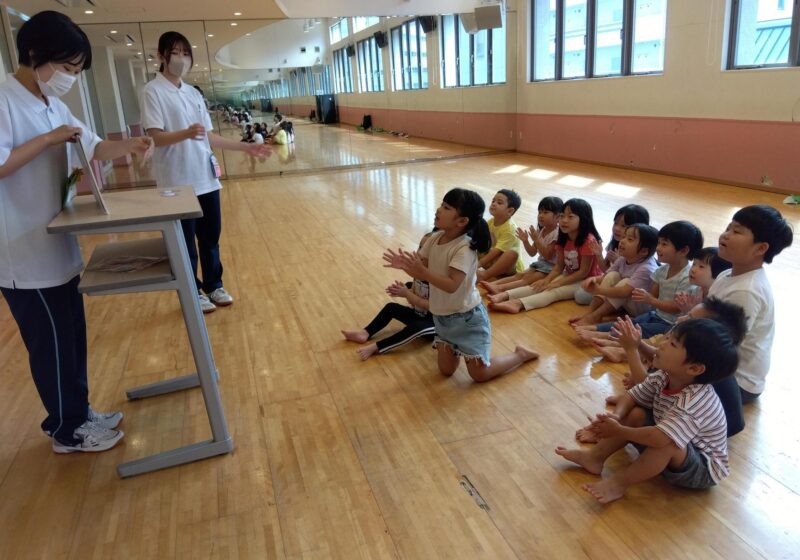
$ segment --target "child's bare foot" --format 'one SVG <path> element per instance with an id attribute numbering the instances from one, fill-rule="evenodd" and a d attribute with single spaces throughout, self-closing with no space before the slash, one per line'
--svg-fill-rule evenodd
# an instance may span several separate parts
<path id="1" fill-rule="evenodd" d="M 578 328 L 586 329 L 586 327 L 591 327 L 595 324 L 592 320 L 587 318 L 587 316 L 578 317 L 576 321 L 571 321 L 572 326 Z M 588 332 L 598 332 L 593 329 Z"/>
<path id="2" fill-rule="evenodd" d="M 610 406 L 614 406 L 618 403 L 620 396 L 618 395 L 612 395 L 608 397 L 607 397 L 605 401 L 606 405 Z"/>
<path id="3" fill-rule="evenodd" d="M 620 363 L 626 360 L 627 355 L 625 350 L 621 347 L 609 346 L 605 346 L 597 343 L 596 339 L 592 342 L 594 347 L 604 358 L 613 363 Z"/>
<path id="4" fill-rule="evenodd" d="M 348 331 L 342 330 L 341 331 L 345 339 L 355 342 L 359 343 L 363 343 L 367 341 L 369 337 L 369 335 L 366 330 L 360 329 L 362 330 L 352 330 Z"/>
<path id="5" fill-rule="evenodd" d="M 577 442 L 584 443 L 597 443 L 599 440 L 595 432 L 592 431 L 585 427 L 577 430 L 575 434 L 575 438 Z"/>
<path id="6" fill-rule="evenodd" d="M 606 504 L 621 498 L 624 496 L 625 487 L 620 484 L 612 477 L 607 479 L 602 480 L 596 483 L 586 484 L 582 485 L 582 488 L 593 496 L 602 504 Z"/>
<path id="7" fill-rule="evenodd" d="M 584 328 L 577 328 L 576 326 L 575 331 L 580 340 L 586 343 L 593 343 L 597 335 L 597 331 L 593 330 L 588 330 Z"/>
<path id="8" fill-rule="evenodd" d="M 498 292 L 488 296 L 489 302 L 495 304 L 500 303 L 508 300 L 509 296 L 507 292 Z"/>
<path id="9" fill-rule="evenodd" d="M 502 286 L 497 286 L 492 283 L 488 282 L 483 282 L 483 286 L 486 290 L 488 294 L 493 295 L 500 293 L 503 291 Z"/>
<path id="10" fill-rule="evenodd" d="M 610 346 L 620 348 L 618 341 L 608 338 L 600 338 L 599 336 L 595 336 L 592 340 L 592 344 L 596 346 L 603 346 L 601 347 Z M 590 331 L 595 333 L 598 331 Z"/>
<path id="11" fill-rule="evenodd" d="M 539 358 L 539 353 L 521 345 L 516 345 L 514 352 L 516 354 L 525 362 Z"/>
<path id="12" fill-rule="evenodd" d="M 374 343 L 367 346 L 358 349 L 357 352 L 360 356 L 362 360 L 366 361 L 369 357 L 378 352 L 377 344 Z"/>
<path id="13" fill-rule="evenodd" d="M 515 314 L 520 312 L 524 310 L 521 300 L 512 300 L 510 301 L 504 301 L 500 303 L 491 302 L 489 306 L 490 309 L 497 311 Z"/>
<path id="14" fill-rule="evenodd" d="M 577 323 L 585 316 L 583 315 L 576 315 L 578 316 L 573 316 L 568 319 L 568 323 L 573 324 Z"/>
<path id="15" fill-rule="evenodd" d="M 555 453 L 572 462 L 584 468 L 587 472 L 598 475 L 602 472 L 603 465 L 603 461 L 594 457 L 591 451 L 579 449 L 569 449 L 559 446 L 555 448 Z"/>

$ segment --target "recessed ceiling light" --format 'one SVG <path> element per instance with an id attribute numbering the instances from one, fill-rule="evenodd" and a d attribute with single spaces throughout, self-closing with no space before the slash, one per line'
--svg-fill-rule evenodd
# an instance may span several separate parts
<path id="1" fill-rule="evenodd" d="M 234 16 L 240 16 L 243 14 L 240 12 L 234 12 Z"/>
<path id="2" fill-rule="evenodd" d="M 210 38 L 212 38 L 215 36 L 212 34 L 208 34 L 209 39 Z"/>
<path id="3" fill-rule="evenodd" d="M 94 13 L 94 11 L 92 10 L 85 10 L 84 14 L 90 15 Z"/>
<path id="4" fill-rule="evenodd" d="M 116 34 L 119 32 L 116 30 L 111 30 L 110 33 L 112 34 Z"/>
<path id="5" fill-rule="evenodd" d="M 246 36 L 249 37 L 251 36 L 251 33 L 246 33 Z"/>
<path id="6" fill-rule="evenodd" d="M 231 25 L 232 26 L 236 26 L 239 24 L 235 22 L 231 22 L 230 26 Z"/>
<path id="7" fill-rule="evenodd" d="M 192 48 L 196 49 L 197 47 L 197 45 L 192 45 Z"/>
<path id="8" fill-rule="evenodd" d="M 137 55 L 142 55 L 142 52 L 137 52 Z"/>
<path id="9" fill-rule="evenodd" d="M 126 44 L 127 47 L 131 47 L 133 44 L 129 42 L 127 43 Z"/>

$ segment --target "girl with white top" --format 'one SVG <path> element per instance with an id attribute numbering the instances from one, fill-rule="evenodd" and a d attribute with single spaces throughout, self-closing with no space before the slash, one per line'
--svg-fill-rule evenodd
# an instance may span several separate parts
<path id="1" fill-rule="evenodd" d="M 429 305 L 436 331 L 434 346 L 438 349 L 438 367 L 443 376 L 451 376 L 458 367 L 461 354 L 465 359 L 468 373 L 476 382 L 485 382 L 508 372 L 525 362 L 539 357 L 537 353 L 523 346 L 516 346 L 513 353 L 490 359 L 491 328 L 488 316 L 476 286 L 478 259 L 478 252 L 487 252 L 491 243 L 488 225 L 483 218 L 485 203 L 476 192 L 457 188 L 448 192 L 437 210 L 434 225 L 438 230 L 425 243 L 419 253 L 400 250 L 396 253 L 390 249 L 384 254 L 385 266 L 403 270 L 415 279 L 428 282 L 430 286 Z"/>
<path id="2" fill-rule="evenodd" d="M 221 233 L 220 182 L 221 170 L 211 148 L 241 151 L 260 158 L 270 155 L 271 149 L 265 145 L 242 143 L 224 138 L 211 132 L 213 128 L 204 100 L 198 91 L 181 80 L 193 66 L 192 48 L 188 40 L 180 33 L 170 31 L 161 35 L 158 46 L 158 54 L 161 67 L 155 78 L 145 85 L 141 101 L 143 126 L 155 143 L 156 148 L 154 157 L 156 182 L 159 187 L 192 185 L 204 215 L 200 218 L 183 220 L 182 224 L 190 259 L 195 273 L 201 308 L 206 313 L 214 311 L 217 305 L 226 306 L 234 302 L 223 286 L 223 269 L 219 252 L 219 241 Z M 197 279 L 198 248 L 204 281 Z"/>
<path id="3" fill-rule="evenodd" d="M 18 33 L 19 70 L 0 85 L 0 289 L 12 313 L 29 354 L 30 369 L 47 416 L 40 426 L 52 438 L 54 452 L 101 451 L 112 447 L 124 436 L 117 428 L 123 413 L 97 413 L 90 408 L 88 398 L 86 325 L 82 297 L 77 288 L 83 264 L 77 239 L 71 234 L 47 234 L 46 226 L 63 208 L 62 188 L 70 174 L 68 154 L 70 144 L 79 141 L 90 159 L 112 160 L 132 152 L 146 155 L 152 144 L 151 138 L 142 137 L 119 141 L 103 141 L 72 115 L 59 97 L 69 91 L 80 73 L 91 66 L 92 56 L 90 44 L 85 33 L 66 16 L 57 12 L 43 11 L 25 22 Z"/>

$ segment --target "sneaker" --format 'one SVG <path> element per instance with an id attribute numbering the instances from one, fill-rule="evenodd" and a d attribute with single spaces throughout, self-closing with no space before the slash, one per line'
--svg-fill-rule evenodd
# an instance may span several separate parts
<path id="1" fill-rule="evenodd" d="M 54 453 L 64 454 L 76 452 L 99 452 L 107 450 L 113 447 L 121 440 L 124 435 L 122 431 L 106 429 L 89 421 L 87 421 L 74 431 L 74 435 L 79 441 L 73 444 L 66 444 L 54 439 L 52 444 Z"/>
<path id="2" fill-rule="evenodd" d="M 114 430 L 119 425 L 123 418 L 123 413 L 118 411 L 116 412 L 98 412 L 93 410 L 90 405 L 88 412 L 87 420 L 103 428 L 110 430 Z"/>
<path id="3" fill-rule="evenodd" d="M 210 313 L 216 310 L 216 305 L 210 300 L 208 296 L 202 293 L 199 293 L 199 301 L 201 309 L 204 314 Z"/>
<path id="4" fill-rule="evenodd" d="M 220 287 L 209 294 L 208 296 L 213 303 L 219 306 L 228 306 L 232 304 L 234 300 L 233 298 L 224 288 Z"/>

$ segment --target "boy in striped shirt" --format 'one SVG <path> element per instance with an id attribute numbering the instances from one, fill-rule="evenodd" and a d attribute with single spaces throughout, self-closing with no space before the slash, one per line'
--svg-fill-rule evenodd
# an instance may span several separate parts
<path id="1" fill-rule="evenodd" d="M 640 456 L 628 467 L 597 483 L 582 485 L 603 504 L 622 498 L 628 486 L 642 482 L 661 474 L 673 485 L 687 488 L 704 489 L 715 485 L 728 475 L 727 428 L 724 410 L 711 384 L 732 375 L 738 364 L 737 346 L 728 330 L 716 321 L 702 318 L 678 322 L 659 346 L 654 358 L 654 364 L 659 370 L 621 396 L 613 413 L 599 413 L 588 429 L 594 432 L 600 441 L 591 449 L 570 449 L 556 447 L 557 454 L 581 466 L 591 473 L 599 475 L 607 458 L 630 442 L 640 448 Z"/>

